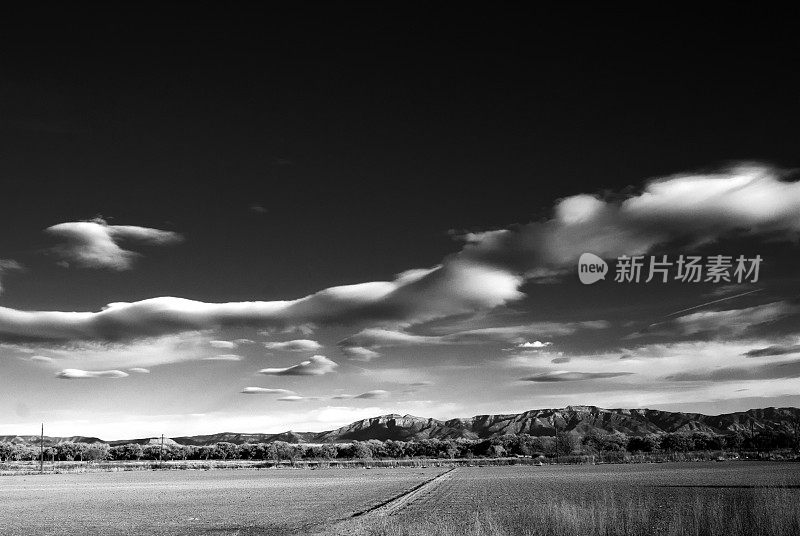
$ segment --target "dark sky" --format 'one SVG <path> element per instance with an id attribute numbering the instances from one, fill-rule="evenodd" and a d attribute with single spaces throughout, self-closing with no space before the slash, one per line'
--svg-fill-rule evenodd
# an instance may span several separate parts
<path id="1" fill-rule="evenodd" d="M 235 289 L 218 286 L 245 263 L 270 264 L 274 286 L 249 279 L 261 293 L 293 295 L 334 284 L 437 262 L 449 244 L 447 229 L 487 229 L 541 218 L 555 199 L 572 194 L 635 185 L 646 178 L 738 160 L 757 160 L 788 167 L 797 165 L 796 121 L 800 107 L 796 70 L 798 51 L 786 20 L 764 19 L 761 13 L 668 10 L 658 13 L 577 6 L 537 11 L 454 9 L 434 11 L 419 5 L 400 9 L 308 7 L 235 13 L 202 7 L 192 14 L 166 8 L 166 20 L 156 24 L 161 12 L 133 9 L 86 14 L 92 24 L 6 26 L 0 101 L 0 171 L 6 190 L 0 222 L 7 229 L 24 217 L 36 228 L 97 215 L 180 230 L 226 252 L 217 262 L 213 285 L 221 294 L 204 299 L 230 298 Z M 25 249 L 31 242 L 17 233 L 2 237 L 5 249 Z M 186 277 L 182 296 L 210 282 L 207 274 Z M 189 245 L 181 251 L 186 267 L 209 260 Z M 258 221 L 240 208 L 258 202 L 269 211 Z M 267 224 L 273 229 L 267 241 L 256 238 L 247 230 Z M 301 288 L 294 281 L 298 263 L 308 271 Z M 239 230 L 240 239 L 230 241 L 230 228 Z"/>
<path id="2" fill-rule="evenodd" d="M 529 9 L 500 5 L 478 9 L 455 5 L 433 8 L 425 4 L 304 4 L 276 9 L 231 9 L 215 3 L 163 4 L 157 8 L 123 4 L 112 7 L 50 8 L 9 17 L 0 24 L 0 185 L 0 258 L 14 259 L 26 269 L 3 274 L 2 307 L 21 310 L 98 311 L 108 303 L 171 296 L 210 302 L 292 300 L 332 286 L 389 280 L 406 269 L 433 266 L 464 248 L 450 233 L 510 228 L 551 218 L 556 201 L 580 193 L 622 197 L 638 194 L 649 179 L 689 172 L 710 172 L 738 162 L 757 162 L 772 169 L 791 170 L 798 166 L 800 99 L 795 13 L 755 7 L 657 7 L 660 11 L 577 5 Z M 51 249 L 58 241 L 41 231 L 53 225 L 101 217 L 110 225 L 132 225 L 180 233 L 185 241 L 171 248 L 141 246 L 135 270 L 81 270 L 57 265 Z M 610 319 L 623 308 L 617 301 L 588 313 L 562 295 L 583 292 L 575 286 L 525 287 L 526 294 L 539 296 L 538 306 L 520 305 L 528 320 L 600 316 Z M 794 293 L 794 264 L 785 266 L 772 300 Z M 774 258 L 791 257 L 783 245 L 773 246 Z M 589 345 L 585 339 L 572 342 L 576 349 Z"/>

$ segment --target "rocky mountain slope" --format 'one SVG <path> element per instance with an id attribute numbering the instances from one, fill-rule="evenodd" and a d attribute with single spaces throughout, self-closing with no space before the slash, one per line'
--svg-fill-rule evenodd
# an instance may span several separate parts
<path id="1" fill-rule="evenodd" d="M 646 409 L 605 409 L 592 406 L 569 406 L 561 409 L 538 409 L 516 414 L 480 415 L 469 418 L 442 420 L 395 414 L 384 415 L 358 421 L 334 430 L 322 432 L 287 432 L 276 434 L 221 433 L 209 435 L 174 437 L 164 443 L 189 445 L 208 445 L 224 441 L 238 444 L 280 441 L 295 443 L 328 443 L 375 439 L 408 441 L 435 438 L 441 439 L 450 438 L 484 439 L 499 435 L 525 433 L 536 436 L 553 436 L 556 430 L 584 435 L 590 432 L 609 433 L 619 432 L 631 435 L 659 433 L 703 431 L 721 434 L 758 432 L 764 430 L 796 430 L 800 425 L 800 408 L 766 408 L 713 416 L 696 413 L 671 412 Z M 68 441 L 103 442 L 97 438 L 76 436 L 72 437 L 46 437 L 45 445 Z M 39 436 L 0 436 L 0 442 L 38 444 Z M 109 441 L 111 445 L 130 443 L 148 444 L 154 442 L 153 438 Z"/>

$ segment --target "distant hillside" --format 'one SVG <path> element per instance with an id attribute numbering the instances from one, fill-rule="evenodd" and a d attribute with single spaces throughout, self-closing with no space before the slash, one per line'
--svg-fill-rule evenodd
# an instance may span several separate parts
<path id="1" fill-rule="evenodd" d="M 800 425 L 800 408 L 766 408 L 713 416 L 696 413 L 671 412 L 646 409 L 604 409 L 593 406 L 569 406 L 565 408 L 532 410 L 517 414 L 483 415 L 466 418 L 442 420 L 392 414 L 361 420 L 331 431 L 319 432 L 287 432 L 276 434 L 221 433 L 210 435 L 187 436 L 165 439 L 165 443 L 202 446 L 224 441 L 237 444 L 282 441 L 293 443 L 331 443 L 373 439 L 410 441 L 434 438 L 440 439 L 451 438 L 483 439 L 501 435 L 525 433 L 536 436 L 553 436 L 557 429 L 582 436 L 593 431 L 600 433 L 620 432 L 631 436 L 660 433 L 703 431 L 721 434 L 769 430 L 779 431 L 796 430 Z M 68 441 L 92 443 L 103 442 L 99 438 L 77 436 L 71 437 L 46 437 L 45 444 L 50 445 Z M 38 444 L 39 436 L 0 436 L 0 442 Z M 107 441 L 111 445 L 129 443 L 149 444 L 161 442 L 158 438 Z"/>
<path id="2" fill-rule="evenodd" d="M 592 431 L 603 433 L 621 432 L 630 435 L 641 435 L 652 433 L 703 431 L 718 433 L 731 433 L 739 431 L 783 430 L 800 424 L 800 408 L 766 408 L 715 416 L 644 409 L 604 409 L 591 406 L 570 406 L 562 409 L 548 409 L 532 410 L 517 414 L 486 415 L 443 421 L 410 416 L 386 415 L 356 422 L 333 431 L 317 434 L 316 442 L 327 442 L 377 439 L 412 440 L 431 438 L 458 438 L 481 439 L 499 435 L 525 433 L 536 436 L 554 436 L 557 427 L 562 431 L 584 435 Z"/>
<path id="3" fill-rule="evenodd" d="M 172 438 L 176 443 L 184 445 L 193 445 L 197 446 L 212 445 L 218 442 L 228 442 L 236 444 L 249 443 L 267 443 L 277 441 L 283 441 L 291 443 L 302 443 L 317 442 L 318 433 L 296 433 L 289 431 L 288 432 L 273 434 L 261 434 L 257 433 L 253 434 L 241 433 L 221 433 L 209 435 L 185 436 Z M 121 443 L 125 443 L 125 441 L 116 441 L 115 444 Z"/>
<path id="4" fill-rule="evenodd" d="M 81 436 L 59 437 L 44 436 L 44 445 L 49 446 L 65 442 L 98 443 L 105 443 L 100 438 Z M 4 435 L 0 437 L 0 443 L 5 442 L 17 444 L 34 444 L 38 445 L 40 442 L 40 436 L 36 435 Z"/>

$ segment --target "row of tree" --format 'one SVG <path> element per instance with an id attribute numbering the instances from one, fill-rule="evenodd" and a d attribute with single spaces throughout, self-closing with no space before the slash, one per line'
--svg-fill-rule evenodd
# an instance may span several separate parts
<path id="1" fill-rule="evenodd" d="M 591 432 L 581 437 L 575 434 L 559 432 L 554 436 L 533 436 L 526 434 L 510 434 L 483 440 L 457 439 L 427 439 L 416 441 L 373 440 L 334 444 L 312 445 L 293 444 L 281 441 L 239 445 L 227 442 L 220 442 L 205 446 L 191 446 L 171 444 L 153 444 L 143 445 L 131 443 L 111 447 L 103 443 L 84 443 L 64 442 L 44 449 L 44 459 L 50 461 L 138 460 L 221 460 L 240 459 L 247 460 L 296 461 L 302 459 L 331 460 L 335 459 L 414 458 L 457 458 L 523 456 L 545 456 L 552 457 L 576 454 L 595 454 L 607 452 L 680 452 L 730 450 L 734 451 L 747 450 L 767 451 L 785 448 L 800 449 L 798 433 L 763 431 L 756 434 L 740 433 L 721 435 L 704 432 L 655 434 L 640 436 L 629 436 L 619 433 L 607 434 Z M 39 447 L 0 442 L 0 460 L 38 460 L 40 455 Z"/>

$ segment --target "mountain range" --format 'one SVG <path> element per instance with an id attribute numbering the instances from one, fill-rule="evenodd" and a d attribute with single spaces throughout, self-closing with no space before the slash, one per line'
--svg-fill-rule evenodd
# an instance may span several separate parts
<path id="1" fill-rule="evenodd" d="M 220 433 L 209 435 L 182 436 L 166 439 L 164 443 L 202 446 L 224 441 L 237 444 L 282 441 L 293 443 L 336 443 L 370 439 L 411 441 L 426 439 L 483 439 L 501 435 L 525 433 L 536 436 L 553 436 L 557 430 L 582 436 L 590 432 L 607 433 L 619 432 L 633 436 L 637 435 L 700 431 L 723 434 L 759 432 L 765 430 L 795 432 L 800 426 L 800 408 L 765 408 L 711 416 L 698 413 L 673 412 L 645 409 L 605 409 L 592 406 L 570 406 L 560 409 L 538 409 L 516 414 L 480 415 L 474 417 L 443 420 L 405 415 L 391 414 L 360 420 L 334 430 L 319 432 L 287 432 L 275 434 L 255 433 Z M 64 437 L 45 437 L 45 444 L 55 444 L 67 441 L 116 445 L 128 443 L 150 444 L 159 441 L 154 438 L 106 441 L 93 437 L 78 436 Z M 40 436 L 7 436 L 0 436 L 0 442 L 38 444 Z"/>

